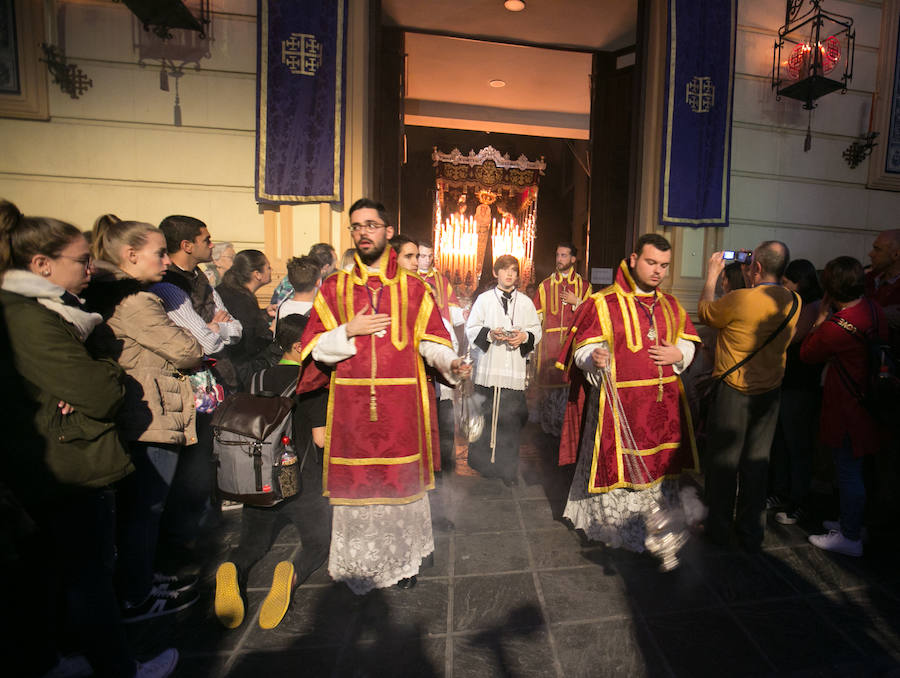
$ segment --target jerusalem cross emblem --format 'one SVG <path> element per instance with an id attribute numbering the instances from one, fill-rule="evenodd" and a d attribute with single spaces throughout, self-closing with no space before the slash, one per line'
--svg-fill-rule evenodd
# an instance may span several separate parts
<path id="1" fill-rule="evenodd" d="M 316 40 L 314 35 L 297 33 L 291 33 L 290 37 L 282 42 L 282 63 L 287 66 L 291 73 L 309 76 L 314 76 L 322 62 L 322 44 Z"/>
<path id="2" fill-rule="evenodd" d="M 686 102 L 695 113 L 704 113 L 709 112 L 714 105 L 715 101 L 715 87 L 712 83 L 710 77 L 704 77 L 696 76 L 686 84 Z"/>

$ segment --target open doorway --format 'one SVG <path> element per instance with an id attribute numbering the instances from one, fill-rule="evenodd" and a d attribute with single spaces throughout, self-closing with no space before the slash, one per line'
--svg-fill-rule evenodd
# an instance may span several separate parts
<path id="1" fill-rule="evenodd" d="M 510 26 L 498 23 L 494 3 L 481 2 L 471 21 L 444 21 L 439 29 L 420 13 L 415 15 L 403 0 L 385 0 L 379 52 L 384 56 L 373 110 L 376 145 L 375 164 L 388 164 L 387 171 L 376 174 L 376 186 L 387 204 L 396 205 L 401 232 L 415 239 L 431 240 L 436 226 L 434 150 L 447 154 L 457 149 L 464 155 L 492 147 L 504 155 L 547 163 L 540 181 L 533 252 L 533 277 L 538 282 L 553 271 L 555 244 L 572 240 L 581 250 L 578 268 L 585 277 L 590 277 L 591 221 L 615 232 L 606 234 L 624 248 L 627 214 L 633 78 L 630 74 L 613 94 L 602 80 L 611 73 L 633 71 L 637 2 L 620 3 L 611 15 L 609 2 L 599 2 L 586 9 L 583 2 L 554 3 L 554 22 L 541 21 L 537 13 L 548 9 L 528 2 L 531 23 L 517 35 L 486 39 Z M 602 185 L 591 180 L 591 157 L 599 157 L 601 164 L 614 166 L 601 169 Z M 583 30 L 578 12 L 596 12 L 593 31 Z M 447 25 L 472 32 L 446 34 Z M 608 98 L 600 103 L 610 110 L 598 111 L 598 93 Z M 595 218 L 598 208 L 610 212 L 603 220 Z M 446 2 L 436 12 L 450 11 Z M 461 5 L 473 5 L 474 0 L 463 0 Z M 572 45 L 573 37 L 584 45 Z M 608 142 L 619 141 L 618 149 Z"/>
<path id="2" fill-rule="evenodd" d="M 589 216 L 589 152 L 592 53 L 582 51 L 558 50 L 407 32 L 403 35 L 405 60 L 404 137 L 399 203 L 401 231 L 414 239 L 431 240 L 452 216 L 461 215 L 474 222 L 476 211 L 490 223 L 511 222 L 523 235 L 529 228 L 528 261 L 523 261 L 523 285 L 541 280 L 553 271 L 555 245 L 563 241 L 573 241 L 583 252 L 587 243 Z M 459 151 L 463 156 L 491 148 L 511 160 L 546 166 L 546 170 L 514 171 L 512 178 L 492 161 L 487 164 L 494 171 L 478 173 L 489 182 L 475 181 L 470 167 L 469 179 L 447 181 L 433 155 Z M 460 294 L 477 286 L 478 276 L 490 278 L 493 251 L 490 237 L 486 246 L 482 237 L 473 280 L 462 280 Z M 524 224 L 523 194 L 530 209 L 528 226 Z"/>

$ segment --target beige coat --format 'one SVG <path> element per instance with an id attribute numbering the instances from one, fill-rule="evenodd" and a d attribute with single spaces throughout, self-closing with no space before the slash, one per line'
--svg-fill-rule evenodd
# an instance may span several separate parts
<path id="1" fill-rule="evenodd" d="M 197 443 L 195 402 L 189 378 L 181 372 L 197 367 L 201 362 L 202 350 L 195 338 L 186 330 L 177 326 L 168 318 L 161 299 L 152 293 L 137 288 L 134 280 L 122 277 L 122 272 L 107 269 L 97 274 L 85 294 L 89 303 L 102 300 L 115 303 L 111 315 L 104 313 L 109 330 L 103 351 L 113 355 L 126 372 L 126 389 L 125 404 L 119 420 L 119 426 L 125 440 L 188 445 Z"/>

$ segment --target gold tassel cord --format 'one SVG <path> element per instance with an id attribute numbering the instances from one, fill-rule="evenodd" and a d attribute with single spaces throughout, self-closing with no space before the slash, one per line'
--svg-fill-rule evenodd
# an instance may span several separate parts
<path id="1" fill-rule="evenodd" d="M 491 446 L 491 463 L 495 464 L 495 454 L 497 429 L 500 407 L 500 387 L 494 386 L 494 393 L 492 415 L 490 448 Z"/>
<path id="2" fill-rule="evenodd" d="M 369 408 L 370 422 L 378 422 L 377 404 L 375 386 L 375 381 L 377 372 L 376 334 L 370 334 L 371 356 L 371 372 Z M 378 301 L 383 287 L 373 291 L 367 284 L 366 286 L 369 291 L 371 311 L 374 315 L 377 311 Z"/>
<path id="3" fill-rule="evenodd" d="M 370 393 L 370 401 L 369 405 L 370 421 L 374 422 L 378 421 L 375 386 L 375 381 L 377 373 L 376 334 L 370 335 L 371 349 L 371 370 Z"/>

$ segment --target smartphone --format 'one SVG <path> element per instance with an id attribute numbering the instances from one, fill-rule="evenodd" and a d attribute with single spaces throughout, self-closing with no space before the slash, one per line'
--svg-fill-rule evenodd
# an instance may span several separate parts
<path id="1" fill-rule="evenodd" d="M 723 251 L 723 260 L 732 260 L 736 261 L 740 263 L 747 263 L 751 257 L 751 253 L 742 251 Z"/>

